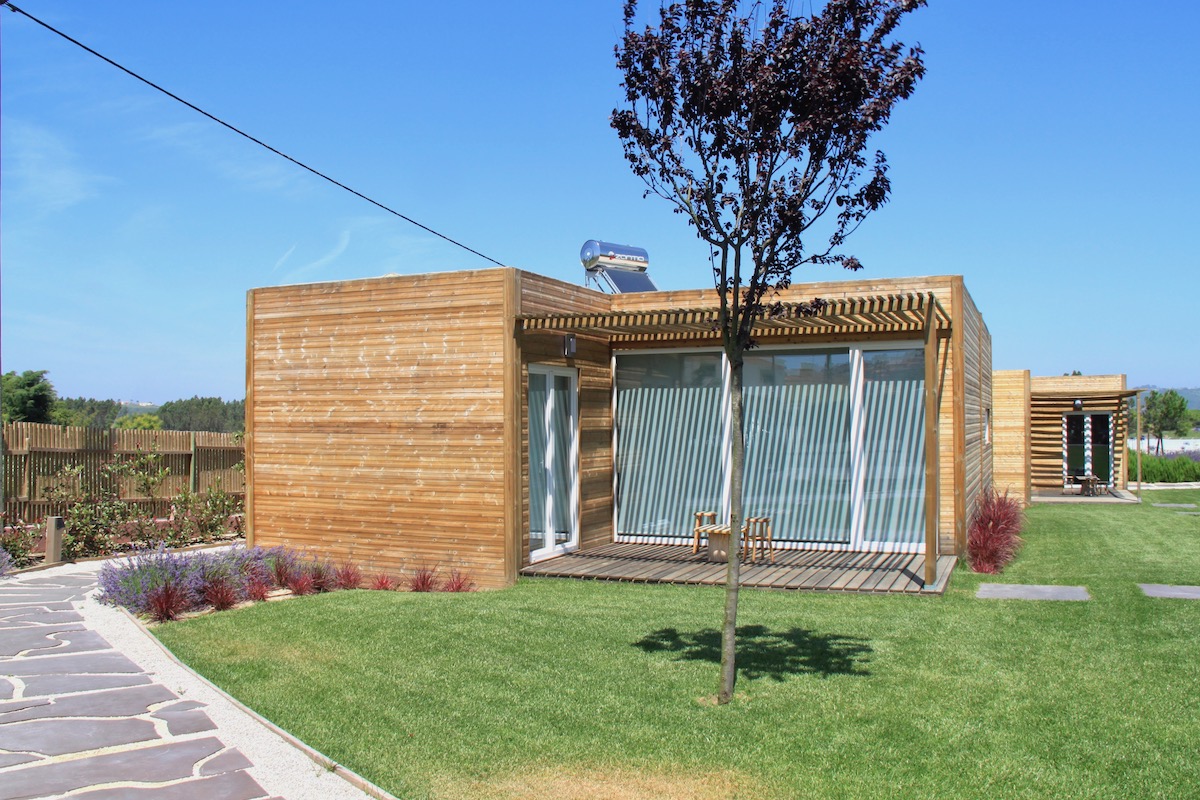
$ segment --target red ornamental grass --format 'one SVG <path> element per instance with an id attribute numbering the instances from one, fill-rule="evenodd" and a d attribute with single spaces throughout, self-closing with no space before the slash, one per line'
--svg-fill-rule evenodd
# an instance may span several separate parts
<path id="1" fill-rule="evenodd" d="M 238 599 L 236 590 L 230 581 L 224 577 L 217 577 L 207 583 L 204 590 L 204 601 L 216 610 L 221 611 L 231 608 L 236 604 Z"/>
<path id="2" fill-rule="evenodd" d="M 440 581 L 437 576 L 437 572 L 436 568 L 423 567 L 418 567 L 408 579 L 409 590 L 413 592 L 435 592 L 439 590 L 440 585 Z"/>
<path id="3" fill-rule="evenodd" d="M 362 574 L 360 568 L 349 562 L 344 562 L 341 566 L 337 567 L 334 574 L 334 582 L 337 588 L 345 590 L 359 588 L 362 582 Z"/>
<path id="4" fill-rule="evenodd" d="M 313 576 L 310 571 L 297 571 L 291 575 L 286 587 L 295 595 L 309 595 L 315 592 Z"/>
<path id="5" fill-rule="evenodd" d="M 147 595 L 147 606 L 152 619 L 158 622 L 165 622 L 175 620 L 190 607 L 190 602 L 183 588 L 169 581 L 149 591 Z"/>
<path id="6" fill-rule="evenodd" d="M 1023 515 L 1019 502 L 1005 494 L 1001 495 L 994 490 L 987 490 L 982 496 L 968 532 L 967 543 L 968 558 L 973 571 L 982 573 L 995 574 L 1002 570 L 1014 557 L 1021 544 L 1019 534 L 1023 524 Z"/>
<path id="7" fill-rule="evenodd" d="M 272 565 L 272 575 L 275 585 L 282 588 L 288 586 L 294 571 L 289 560 L 282 556 L 274 558 Z"/>
<path id="8" fill-rule="evenodd" d="M 391 576 L 385 573 L 379 573 L 372 578 L 369 584 L 370 589 L 378 591 L 392 591 L 396 589 L 397 585 L 395 579 Z"/>
<path id="9" fill-rule="evenodd" d="M 329 563 L 318 559 L 313 561 L 308 568 L 308 572 L 312 579 L 313 589 L 317 593 L 327 592 L 337 588 L 335 578 L 335 571 Z"/>
<path id="10" fill-rule="evenodd" d="M 457 569 L 452 569 L 442 588 L 442 591 L 449 592 L 471 592 L 477 589 L 466 573 L 461 572 Z"/>
<path id="11" fill-rule="evenodd" d="M 260 577 L 253 577 L 246 582 L 246 594 L 249 599 L 256 602 L 263 602 L 267 599 L 271 590 L 271 584 L 266 580 Z"/>

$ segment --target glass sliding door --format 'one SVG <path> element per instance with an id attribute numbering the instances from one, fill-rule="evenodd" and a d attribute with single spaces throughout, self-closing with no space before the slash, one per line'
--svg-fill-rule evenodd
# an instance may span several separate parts
<path id="1" fill-rule="evenodd" d="M 863 541 L 868 545 L 885 545 L 884 549 L 907 549 L 901 546 L 922 544 L 924 533 L 924 457 L 924 354 L 922 349 L 863 351 L 862 445 L 863 449 Z"/>
<path id="2" fill-rule="evenodd" d="M 624 537 L 690 538 L 695 511 L 723 511 L 725 492 L 723 485 L 726 455 L 722 421 L 724 417 L 723 355 L 711 353 L 625 354 L 617 355 L 615 427 L 616 435 L 616 533 Z"/>
<path id="3" fill-rule="evenodd" d="M 1091 460 L 1090 471 L 1103 483 L 1107 484 L 1112 483 L 1112 452 L 1111 429 L 1111 416 L 1107 414 L 1093 414 L 1091 418 Z"/>
<path id="4" fill-rule="evenodd" d="M 536 366 L 529 366 L 528 387 L 529 543 L 531 561 L 571 550 L 577 546 L 578 470 L 576 375 L 573 370 Z"/>
<path id="5" fill-rule="evenodd" d="M 771 516 L 774 540 L 848 544 L 852 533 L 851 500 L 852 467 L 850 445 L 851 411 L 850 381 L 851 373 L 848 350 L 760 353 L 744 357 L 744 380 L 746 465 L 743 498 L 747 516 Z"/>

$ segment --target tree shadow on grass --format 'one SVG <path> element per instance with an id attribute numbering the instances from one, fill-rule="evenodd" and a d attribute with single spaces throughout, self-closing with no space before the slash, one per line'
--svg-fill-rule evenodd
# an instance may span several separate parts
<path id="1" fill-rule="evenodd" d="M 833 675 L 869 676 L 871 672 L 865 667 L 873 651 L 866 639 L 828 634 L 818 634 L 798 627 L 783 631 L 773 631 L 762 625 L 737 627 L 737 668 L 741 677 L 751 680 L 766 678 L 781 682 L 791 675 L 814 674 L 824 678 Z M 721 637 L 719 630 L 709 628 L 693 632 L 681 632 L 674 628 L 663 628 L 632 644 L 647 653 L 664 652 L 677 653 L 680 660 L 707 661 L 719 665 Z"/>

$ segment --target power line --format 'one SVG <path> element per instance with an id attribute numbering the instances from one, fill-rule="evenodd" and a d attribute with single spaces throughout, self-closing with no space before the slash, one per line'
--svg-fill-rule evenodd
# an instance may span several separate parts
<path id="1" fill-rule="evenodd" d="M 498 266 L 505 266 L 501 262 L 423 224 L 365 195 L 271 146 L 125 67 L 11 3 L 6 0 L 0 0 L 0 5 L 20 14 L 138 80 L 230 130 L 328 182 L 419 228 Z"/>

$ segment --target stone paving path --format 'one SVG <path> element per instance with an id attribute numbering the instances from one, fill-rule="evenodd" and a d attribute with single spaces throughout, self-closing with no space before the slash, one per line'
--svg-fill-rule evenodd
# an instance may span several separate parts
<path id="1" fill-rule="evenodd" d="M 200 702 L 182 699 L 163 686 L 86 625 L 76 605 L 95 584 L 94 575 L 45 573 L 0 583 L 0 799 L 66 797 L 93 800 L 218 797 L 222 800 L 248 800 L 269 796 L 246 770 L 253 765 L 240 751 L 224 745 Z"/>

